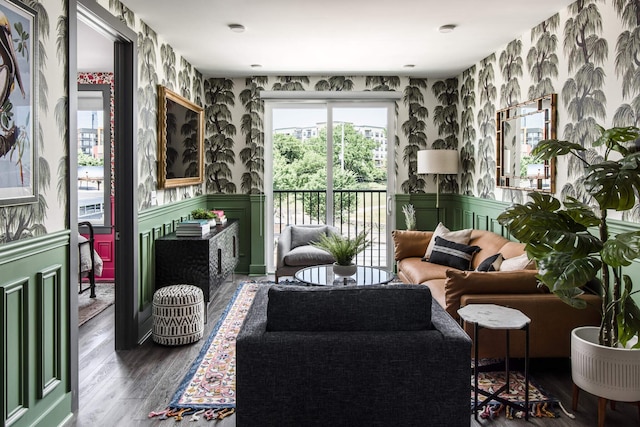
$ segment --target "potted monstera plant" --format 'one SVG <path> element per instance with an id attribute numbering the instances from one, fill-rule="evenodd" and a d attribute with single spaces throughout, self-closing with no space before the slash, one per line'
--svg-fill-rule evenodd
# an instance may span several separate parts
<path id="1" fill-rule="evenodd" d="M 335 262 L 333 267 L 334 273 L 340 276 L 350 276 L 356 273 L 358 267 L 352 262 L 357 254 L 367 248 L 372 242 L 367 239 L 368 231 L 364 230 L 352 238 L 345 237 L 336 233 L 330 233 L 327 235 L 322 235 L 317 242 L 313 242 L 314 246 L 325 250 L 331 254 L 334 258 Z"/>
<path id="2" fill-rule="evenodd" d="M 566 303 L 576 307 L 584 307 L 585 303 L 580 297 L 586 284 L 595 284 L 602 298 L 602 315 L 600 327 L 577 328 L 571 333 L 573 383 L 585 391 L 606 399 L 631 402 L 640 401 L 640 389 L 637 380 L 628 382 L 628 376 L 640 369 L 640 344 L 637 339 L 640 329 L 640 310 L 635 301 L 632 279 L 621 271 L 640 256 L 640 231 L 612 234 L 609 229 L 608 210 L 627 211 L 636 206 L 636 194 L 640 194 L 640 152 L 636 152 L 634 143 L 640 135 L 640 129 L 633 127 L 616 127 L 607 129 L 597 126 L 601 136 L 592 145 L 601 149 L 601 155 L 593 157 L 579 144 L 566 141 L 542 140 L 531 153 L 539 159 L 549 160 L 562 155 L 573 155 L 586 167 L 582 183 L 586 192 L 582 200 L 567 196 L 563 202 L 548 194 L 533 192 L 529 194 L 530 202 L 509 206 L 498 218 L 498 222 L 506 227 L 515 238 L 526 244 L 528 256 L 536 260 L 539 270 L 538 279 Z M 601 369 L 612 369 L 609 373 L 597 372 Z M 615 371 L 622 375 L 610 375 Z"/>

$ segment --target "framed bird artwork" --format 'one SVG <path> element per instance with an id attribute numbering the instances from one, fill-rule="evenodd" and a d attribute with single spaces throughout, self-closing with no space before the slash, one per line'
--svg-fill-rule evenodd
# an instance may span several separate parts
<path id="1" fill-rule="evenodd" d="M 33 9 L 16 0 L 0 0 L 0 206 L 33 203 L 38 200 L 38 144 L 37 136 L 38 122 L 38 93 L 39 57 L 38 53 L 37 12 Z"/>

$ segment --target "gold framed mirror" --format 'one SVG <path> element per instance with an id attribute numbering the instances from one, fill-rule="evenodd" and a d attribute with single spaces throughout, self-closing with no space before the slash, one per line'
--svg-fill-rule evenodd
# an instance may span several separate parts
<path id="1" fill-rule="evenodd" d="M 556 94 L 550 94 L 542 97 L 500 110 L 496 113 L 497 148 L 496 152 L 497 186 L 501 188 L 555 193 L 555 159 L 548 161 L 536 161 L 530 153 L 540 140 L 556 139 Z"/>
<path id="2" fill-rule="evenodd" d="M 200 184 L 203 182 L 204 166 L 204 111 L 201 107 L 163 86 L 158 85 L 158 189 Z"/>

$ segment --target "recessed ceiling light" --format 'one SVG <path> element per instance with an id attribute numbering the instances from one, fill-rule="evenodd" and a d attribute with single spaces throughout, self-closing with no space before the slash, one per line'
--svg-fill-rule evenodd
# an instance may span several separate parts
<path id="1" fill-rule="evenodd" d="M 407 68 L 413 68 L 416 66 L 413 64 L 406 64 L 402 67 Z"/>
<path id="2" fill-rule="evenodd" d="M 456 27 L 456 25 L 452 24 L 448 24 L 440 27 L 438 28 L 439 32 L 444 33 L 449 33 L 453 31 Z"/>
<path id="3" fill-rule="evenodd" d="M 245 27 L 243 25 L 239 24 L 229 24 L 228 26 L 231 31 L 235 32 L 240 33 L 245 31 Z"/>
<path id="4" fill-rule="evenodd" d="M 262 68 L 262 65 L 260 64 L 251 64 L 251 68 L 255 68 L 254 69 L 258 68 Z"/>

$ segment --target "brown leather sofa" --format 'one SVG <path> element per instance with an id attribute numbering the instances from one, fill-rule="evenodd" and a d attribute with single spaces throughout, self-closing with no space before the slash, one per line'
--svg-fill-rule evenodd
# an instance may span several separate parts
<path id="1" fill-rule="evenodd" d="M 429 231 L 416 231 L 394 230 L 393 235 L 397 275 L 402 282 L 412 284 L 423 284 L 429 287 L 433 297 L 454 319 L 459 320 L 457 309 L 468 304 L 496 304 L 518 309 L 531 319 L 530 330 L 530 357 L 570 357 L 570 333 L 576 326 L 599 325 L 601 304 L 601 297 L 586 292 L 582 297 L 587 303 L 587 309 L 576 309 L 564 303 L 544 286 L 540 286 L 536 278 L 537 270 L 527 269 L 512 271 L 493 271 L 489 272 L 463 271 L 421 260 L 434 233 Z M 471 267 L 475 270 L 482 261 L 491 256 L 500 253 L 507 259 L 524 254 L 524 245 L 507 239 L 490 231 L 472 230 L 469 244 L 482 248 L 472 258 Z M 504 357 L 506 348 L 505 331 L 481 329 L 481 343 L 478 357 Z M 511 332 L 510 351 L 512 357 L 524 357 L 524 332 Z M 465 331 L 473 338 L 473 325 L 462 322 Z"/>

